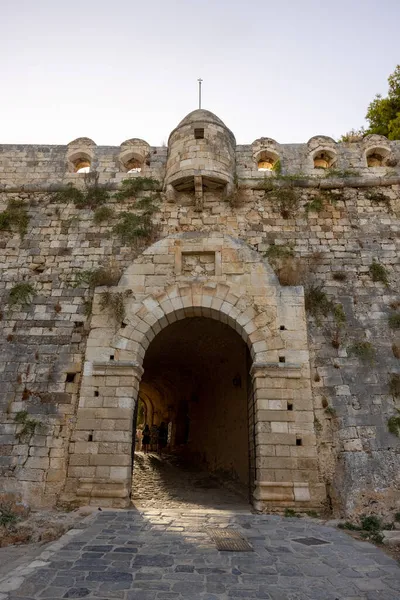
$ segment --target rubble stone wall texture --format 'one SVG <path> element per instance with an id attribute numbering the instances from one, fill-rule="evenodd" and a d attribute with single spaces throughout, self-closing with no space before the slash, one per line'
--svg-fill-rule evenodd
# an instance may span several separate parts
<path id="1" fill-rule="evenodd" d="M 359 142 L 339 143 L 319 135 L 305 144 L 281 145 L 265 137 L 248 146 L 237 146 L 235 180 L 240 196 L 235 202 L 222 191 L 204 189 L 201 207 L 190 190 L 176 190 L 173 197 L 163 195 L 153 216 L 159 239 L 145 250 L 124 243 L 113 229 L 119 213 L 135 210 L 136 199 L 108 202 L 115 212 L 106 221 L 96 225 L 91 209 L 79 209 L 72 203 L 55 203 L 52 190 L 71 182 L 82 188 L 85 176 L 73 172 L 74 159 L 87 156 L 101 183 L 115 190 L 123 179 L 143 176 L 158 179 L 162 192 L 169 150 L 151 147 L 141 140 L 129 140 L 117 148 L 99 147 L 85 137 L 66 146 L 0 146 L 0 211 L 6 209 L 10 200 L 23 200 L 30 216 L 26 234 L 0 230 L 0 447 L 1 489 L 21 494 L 32 505 L 52 505 L 61 499 L 125 505 L 130 483 L 132 416 L 146 344 L 165 320 L 206 313 L 216 301 L 213 317 L 228 323 L 229 313 L 221 309 L 225 297 L 231 295 L 231 324 L 248 342 L 252 354 L 255 415 L 256 444 L 252 451 L 260 474 L 253 499 L 258 507 L 331 505 L 335 510 L 351 513 L 400 510 L 400 439 L 388 430 L 388 419 L 398 416 L 400 363 L 399 284 L 400 144 L 372 135 Z M 100 309 L 101 288 L 95 290 L 92 314 L 87 312 L 93 293 L 86 283 L 75 284 L 79 272 L 109 265 L 125 274 L 111 292 L 133 292 L 125 297 L 127 326 L 118 330 L 109 312 Z M 303 288 L 292 284 L 303 283 L 306 291 L 320 285 L 333 305 L 305 317 Z M 11 306 L 9 292 L 18 283 L 29 283 L 35 289 L 29 302 Z M 262 153 L 280 157 L 282 174 L 258 171 L 257 162 Z M 336 159 L 331 178 L 313 165 L 314 156 L 322 151 Z M 385 156 L 385 166 L 367 167 L 367 157 L 375 150 Z M 126 174 L 127 165 L 132 158 L 142 163 L 142 172 Z M 374 262 L 383 267 L 389 281 L 382 282 L 382 269 L 369 269 Z M 342 305 L 346 320 L 335 312 L 334 305 Z M 247 309 L 249 320 L 236 325 Z M 323 301 L 312 297 L 319 310 Z"/>

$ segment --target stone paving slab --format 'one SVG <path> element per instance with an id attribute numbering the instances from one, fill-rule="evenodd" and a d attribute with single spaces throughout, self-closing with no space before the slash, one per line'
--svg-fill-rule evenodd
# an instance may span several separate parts
<path id="1" fill-rule="evenodd" d="M 355 540 L 341 531 L 320 524 L 310 519 L 295 519 L 231 511 L 129 511 L 100 511 L 84 530 L 72 532 L 57 542 L 53 552 L 48 549 L 23 571 L 15 572 L 0 584 L 0 600 L 57 600 L 67 598 L 85 598 L 89 600 L 253 600 L 400 600 L 400 565 L 370 543 Z M 251 553 L 218 551 L 207 532 L 208 527 L 231 527 L 247 539 L 254 549 Z M 312 538 L 326 542 L 319 545 L 307 545 L 300 542 Z"/>

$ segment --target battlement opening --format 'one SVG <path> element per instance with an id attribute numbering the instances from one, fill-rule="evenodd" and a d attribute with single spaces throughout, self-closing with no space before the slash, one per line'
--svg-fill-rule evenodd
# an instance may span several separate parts
<path id="1" fill-rule="evenodd" d="M 68 155 L 69 171 L 75 173 L 89 173 L 91 168 L 92 158 L 88 153 L 82 152 L 79 151 L 69 156 Z"/>
<path id="2" fill-rule="evenodd" d="M 316 153 L 313 158 L 314 168 L 321 169 L 326 169 L 330 168 L 334 166 L 336 162 L 336 156 L 334 152 L 326 150 L 323 150 Z"/>
<path id="3" fill-rule="evenodd" d="M 366 156 L 367 167 L 382 167 L 386 166 L 386 160 L 389 154 L 388 150 L 384 148 L 372 148 L 367 151 Z"/>
<path id="4" fill-rule="evenodd" d="M 89 159 L 84 157 L 82 157 L 74 161 L 74 169 L 75 173 L 90 173 L 91 163 Z"/>
<path id="5" fill-rule="evenodd" d="M 142 170 L 142 164 L 139 160 L 135 158 L 132 158 L 125 163 L 126 172 L 129 173 L 140 173 Z"/>
<path id="6" fill-rule="evenodd" d="M 274 152 L 270 151 L 262 151 L 257 157 L 257 165 L 258 171 L 272 171 L 279 158 L 278 154 Z"/>

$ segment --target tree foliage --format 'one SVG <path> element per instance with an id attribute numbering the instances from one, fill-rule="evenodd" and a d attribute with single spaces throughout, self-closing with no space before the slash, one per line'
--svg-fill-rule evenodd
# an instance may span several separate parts
<path id="1" fill-rule="evenodd" d="M 376 134 L 385 136 L 391 140 L 396 140 L 400 139 L 400 65 L 397 65 L 394 71 L 388 78 L 389 89 L 387 97 L 383 97 L 378 93 L 368 107 L 367 113 L 365 117 L 369 125 L 367 129 L 361 128 L 358 130 L 353 130 L 341 137 L 340 141 L 357 141 L 357 138 L 370 134 Z"/>
<path id="2" fill-rule="evenodd" d="M 367 133 L 383 135 L 387 137 L 391 140 L 395 140 L 400 139 L 400 65 L 397 65 L 395 71 L 388 77 L 389 89 L 387 98 L 378 94 L 373 101 L 369 105 L 366 117 L 369 123 L 369 127 Z"/>

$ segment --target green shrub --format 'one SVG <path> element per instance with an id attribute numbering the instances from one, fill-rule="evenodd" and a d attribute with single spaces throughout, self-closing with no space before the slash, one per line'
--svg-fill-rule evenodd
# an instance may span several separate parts
<path id="1" fill-rule="evenodd" d="M 341 178 L 356 177 L 360 176 L 359 171 L 353 170 L 341 170 L 333 168 L 326 169 L 325 176 L 327 178 Z"/>
<path id="2" fill-rule="evenodd" d="M 115 321 L 119 324 L 124 320 L 125 316 L 125 299 L 132 293 L 128 290 L 124 292 L 112 292 L 107 290 L 101 294 L 100 303 L 100 307 L 101 311 L 108 310 L 113 314 Z"/>
<path id="3" fill-rule="evenodd" d="M 139 215 L 128 212 L 122 212 L 119 216 L 119 222 L 114 226 L 113 230 L 121 239 L 122 243 L 129 245 L 134 245 L 141 241 L 145 241 L 150 239 L 154 230 L 154 226 L 150 215 L 144 214 Z"/>
<path id="4" fill-rule="evenodd" d="M 305 206 L 305 211 L 307 215 L 310 212 L 316 212 L 318 213 L 322 211 L 324 207 L 324 199 L 322 195 L 316 195 L 311 201 L 306 203 Z"/>
<path id="5" fill-rule="evenodd" d="M 308 510 L 307 512 L 306 510 L 306 515 L 310 517 L 311 518 L 319 518 L 319 513 L 317 511 L 313 510 Z"/>
<path id="6" fill-rule="evenodd" d="M 84 195 L 84 192 L 78 189 L 71 182 L 59 190 L 54 193 L 51 198 L 51 202 L 58 203 L 67 203 L 72 202 L 75 204 L 81 202 Z"/>
<path id="7" fill-rule="evenodd" d="M 1 526 L 5 527 L 14 525 L 18 520 L 18 516 L 15 514 L 10 506 L 6 504 L 0 504 L 0 526 Z"/>
<path id="8" fill-rule="evenodd" d="M 152 178 L 140 177 L 133 177 L 135 178 L 124 179 L 121 184 L 123 188 L 115 194 L 114 197 L 117 201 L 122 201 L 133 198 L 134 200 L 140 191 L 154 191 L 160 189 L 160 182 Z"/>
<path id="9" fill-rule="evenodd" d="M 21 426 L 17 432 L 16 436 L 20 442 L 28 437 L 30 439 L 34 435 L 36 431 L 41 425 L 40 421 L 30 418 L 28 412 L 25 410 L 16 413 L 14 417 L 14 422 Z"/>
<path id="10" fill-rule="evenodd" d="M 300 516 L 296 513 L 296 511 L 290 508 L 286 508 L 284 512 L 284 516 L 287 517 L 296 517 Z"/>
<path id="11" fill-rule="evenodd" d="M 94 213 L 93 220 L 95 224 L 100 224 L 113 218 L 115 214 L 114 210 L 111 208 L 106 206 L 102 206 L 98 208 L 97 208 Z"/>
<path id="12" fill-rule="evenodd" d="M 398 437 L 400 437 L 400 414 L 398 414 L 389 418 L 387 423 L 389 432 Z M 399 410 L 398 413 L 400 413 L 400 412 Z"/>
<path id="13" fill-rule="evenodd" d="M 294 256 L 293 248 L 283 245 L 279 245 L 271 244 L 267 250 L 264 254 L 271 262 L 281 259 L 289 258 Z"/>
<path id="14" fill-rule="evenodd" d="M 284 219 L 287 219 L 293 217 L 299 205 L 299 201 L 298 194 L 297 190 L 291 187 L 286 188 L 277 188 L 267 193 L 268 198 L 271 198 L 273 208 L 278 210 L 278 211 Z"/>
<path id="15" fill-rule="evenodd" d="M 364 516 L 366 515 L 360 517 L 361 526 L 364 531 L 379 531 L 381 528 L 381 522 L 379 518 L 373 515 L 371 516 Z"/>
<path id="16" fill-rule="evenodd" d="M 108 287 L 117 285 L 121 276 L 121 272 L 119 269 L 109 266 L 104 266 L 96 269 L 80 271 L 76 276 L 74 287 L 78 287 L 86 283 L 90 289 L 100 286 L 108 286 Z"/>
<path id="17" fill-rule="evenodd" d="M 282 171 L 282 166 L 281 161 L 279 158 L 273 165 L 272 170 L 275 174 L 280 175 Z"/>
<path id="18" fill-rule="evenodd" d="M 337 304 L 333 306 L 333 314 L 335 322 L 338 327 L 340 327 L 344 326 L 347 320 L 345 312 L 342 304 Z"/>
<path id="19" fill-rule="evenodd" d="M 390 213 L 391 211 L 390 197 L 383 193 L 378 191 L 372 190 L 371 191 L 367 191 L 365 194 L 365 198 L 371 201 L 371 203 L 376 204 L 384 204 L 388 209 Z"/>
<path id="20" fill-rule="evenodd" d="M 384 283 L 387 287 L 389 283 L 388 276 L 387 272 L 384 266 L 380 264 L 375 261 L 372 261 L 374 262 L 370 265 L 369 270 L 371 277 L 374 282 L 379 282 Z"/>
<path id="21" fill-rule="evenodd" d="M 33 298 L 36 294 L 34 287 L 28 283 L 22 282 L 17 284 L 12 287 L 9 293 L 8 300 L 8 304 L 11 308 L 18 306 L 22 307 L 28 305 L 32 302 Z"/>
<path id="22" fill-rule="evenodd" d="M 389 327 L 392 329 L 400 329 L 400 313 L 395 313 L 391 315 L 390 315 L 388 320 L 389 324 Z"/>
<path id="23" fill-rule="evenodd" d="M 98 173 L 93 172 L 87 174 L 84 179 L 85 189 L 81 190 L 76 188 L 72 183 L 67 184 L 66 186 L 54 193 L 51 200 L 52 202 L 63 203 L 73 202 L 78 209 L 83 209 L 88 208 L 93 210 L 107 202 L 110 197 L 109 191 L 104 186 L 100 186 Z"/>
<path id="24" fill-rule="evenodd" d="M 0 214 L 0 230 L 7 231 L 12 231 L 17 230 L 22 238 L 26 234 L 29 221 L 29 217 L 24 202 L 19 200 L 10 200 L 5 211 Z"/>
<path id="25" fill-rule="evenodd" d="M 348 348 L 348 352 L 349 356 L 357 356 L 361 361 L 366 362 L 373 363 L 375 359 L 376 353 L 375 349 L 371 343 L 366 341 L 356 342 Z"/>
<path id="26" fill-rule="evenodd" d="M 328 299 L 328 297 L 321 284 L 317 285 L 311 284 L 305 291 L 305 307 L 307 312 L 314 317 L 319 326 L 321 323 L 321 317 L 326 317 L 334 311 L 334 305 L 332 301 Z"/>
<path id="27" fill-rule="evenodd" d="M 400 374 L 394 373 L 393 373 L 390 380 L 389 385 L 390 392 L 395 398 L 400 397 Z"/>

